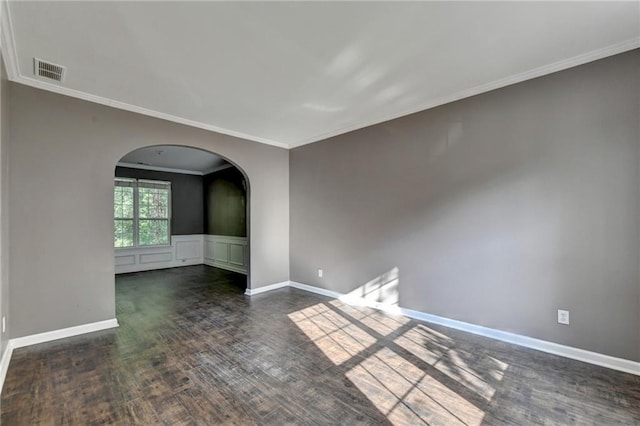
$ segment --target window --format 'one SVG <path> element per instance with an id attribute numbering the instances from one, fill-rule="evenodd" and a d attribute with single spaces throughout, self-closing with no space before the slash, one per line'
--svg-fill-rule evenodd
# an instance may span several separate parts
<path id="1" fill-rule="evenodd" d="M 170 182 L 123 178 L 116 178 L 114 189 L 114 246 L 118 248 L 163 245 L 170 245 L 170 218 L 171 186 Z"/>
<path id="2" fill-rule="evenodd" d="M 134 246 L 134 224 L 135 220 L 134 211 L 134 198 L 135 180 L 116 179 L 114 190 L 114 223 L 115 227 L 114 238 L 114 244 L 116 248 L 126 247 L 130 247 Z"/>

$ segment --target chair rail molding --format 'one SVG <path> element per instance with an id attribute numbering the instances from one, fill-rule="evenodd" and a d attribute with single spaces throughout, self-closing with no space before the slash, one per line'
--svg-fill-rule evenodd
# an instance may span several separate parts
<path id="1" fill-rule="evenodd" d="M 203 254 L 204 235 L 200 234 L 193 235 L 175 235 L 171 237 L 171 244 L 166 246 L 144 247 L 115 249 L 115 272 L 116 274 L 185 266 L 195 265 L 204 263 Z"/>
<path id="2" fill-rule="evenodd" d="M 244 237 L 198 234 L 192 235 L 175 235 L 171 237 L 171 244 L 166 246 L 143 247 L 115 249 L 115 273 L 117 274 L 203 264 L 247 275 L 249 268 L 248 238 Z"/>

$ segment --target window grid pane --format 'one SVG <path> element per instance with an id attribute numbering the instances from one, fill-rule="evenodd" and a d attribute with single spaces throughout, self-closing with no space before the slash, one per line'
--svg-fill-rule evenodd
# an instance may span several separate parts
<path id="1" fill-rule="evenodd" d="M 114 246 L 118 248 L 125 247 L 132 247 L 134 244 L 134 231 L 133 229 L 134 223 L 133 219 L 115 219 L 114 230 Z"/>
<path id="2" fill-rule="evenodd" d="M 168 182 L 116 178 L 114 190 L 114 246 L 117 248 L 162 245 L 170 245 L 170 183 Z"/>
<path id="3" fill-rule="evenodd" d="M 128 187 L 123 187 L 116 186 L 114 189 L 114 218 L 128 218 L 133 219 L 134 215 L 134 188 Z"/>
<path id="4" fill-rule="evenodd" d="M 140 219 L 168 219 L 169 205 L 168 201 L 169 197 L 169 191 L 164 189 L 142 188 L 138 188 L 139 194 L 139 215 Z"/>
<path id="5" fill-rule="evenodd" d="M 139 245 L 143 246 L 152 245 L 169 245 L 169 221 L 164 219 L 139 219 Z"/>

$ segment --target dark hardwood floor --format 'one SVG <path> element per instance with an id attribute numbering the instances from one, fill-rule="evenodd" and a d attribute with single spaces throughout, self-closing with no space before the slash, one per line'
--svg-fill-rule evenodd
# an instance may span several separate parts
<path id="1" fill-rule="evenodd" d="M 205 266 L 198 266 L 117 276 L 117 312 L 120 328 L 14 350 L 2 395 L 2 425 L 72 424 L 205 424 L 444 424 L 520 425 L 525 424 L 640 424 L 640 377 L 594 366 L 441 327 L 389 315 L 293 289 L 283 289 L 251 297 L 244 296 L 244 276 Z"/>

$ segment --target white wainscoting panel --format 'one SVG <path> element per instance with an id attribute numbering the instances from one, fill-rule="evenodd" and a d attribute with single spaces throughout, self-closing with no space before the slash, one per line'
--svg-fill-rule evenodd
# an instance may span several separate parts
<path id="1" fill-rule="evenodd" d="M 151 247 L 123 249 L 116 249 L 115 254 L 115 274 L 167 268 L 182 266 L 195 265 L 205 263 L 203 257 L 203 250 L 204 236 L 200 234 L 195 235 L 181 235 L 171 236 L 171 246 Z"/>
<path id="2" fill-rule="evenodd" d="M 240 267 L 244 267 L 245 263 L 244 259 L 245 255 L 245 251 L 246 245 L 239 244 L 235 243 L 229 243 L 229 263 Z"/>
<path id="3" fill-rule="evenodd" d="M 134 265 L 136 264 L 136 256 L 132 254 L 130 255 L 117 255 L 116 253 L 115 260 L 115 266 L 117 267 L 121 266 Z"/>
<path id="4" fill-rule="evenodd" d="M 203 255 L 203 251 L 202 238 L 197 240 L 192 240 L 184 241 L 178 240 L 175 245 L 176 249 L 175 254 L 177 260 L 181 260 L 202 259 Z"/>
<path id="5" fill-rule="evenodd" d="M 237 237 L 214 235 L 204 235 L 204 263 L 208 265 L 244 274 L 247 274 L 248 266 L 248 239 L 245 237 Z"/>
<path id="6" fill-rule="evenodd" d="M 115 254 L 115 270 L 116 274 L 167 268 L 200 264 L 204 264 L 241 273 L 246 275 L 248 270 L 248 239 L 244 237 L 239 237 L 212 235 L 186 235 L 172 236 L 170 246 L 123 249 L 116 249 Z"/>
<path id="7" fill-rule="evenodd" d="M 152 253 L 143 253 L 139 255 L 139 264 L 160 263 L 171 262 L 173 259 L 173 251 L 166 251 L 168 252 Z M 167 248 L 172 249 L 172 246 Z"/>
<path id="8" fill-rule="evenodd" d="M 214 241 L 214 248 L 213 257 L 214 261 L 225 264 L 228 263 L 228 258 L 229 246 L 228 242 Z"/>

